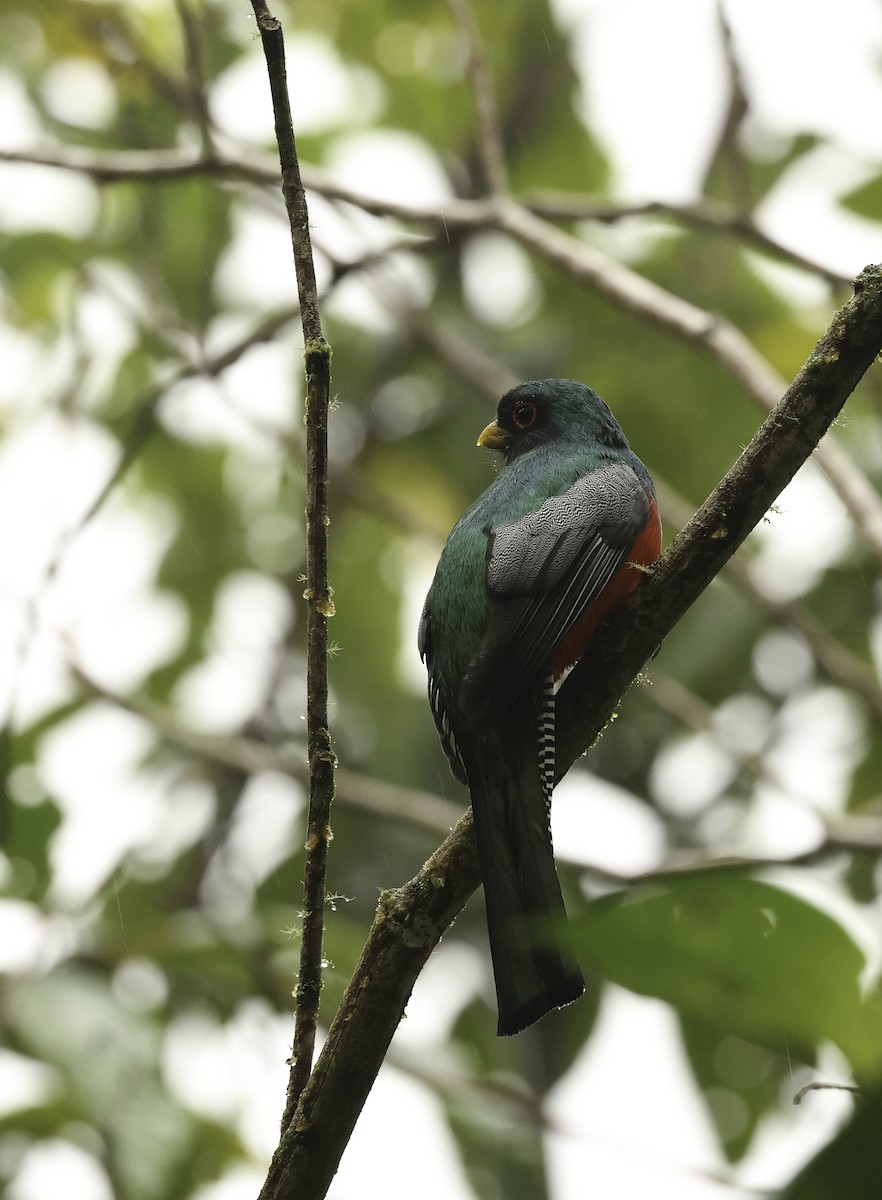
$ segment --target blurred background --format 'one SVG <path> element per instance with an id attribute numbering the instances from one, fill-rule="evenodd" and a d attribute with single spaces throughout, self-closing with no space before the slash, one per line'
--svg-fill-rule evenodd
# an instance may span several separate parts
<path id="1" fill-rule="evenodd" d="M 37 1200 L 62 1188 L 69 1200 L 239 1200 L 256 1195 L 275 1145 L 287 1074 L 305 826 L 302 343 L 261 45 L 245 0 L 1 0 L 0 38 L 0 694 L 4 721 L 0 925 L 0 1172 L 11 1200 Z M 279 0 L 333 369 L 331 524 L 333 736 L 341 767 L 329 876 L 324 1020 L 332 1015 L 369 928 L 378 892 L 410 879 L 468 801 L 447 770 L 428 711 L 415 643 L 418 613 L 445 535 L 494 470 L 474 440 L 510 383 L 552 375 L 579 378 L 603 394 L 658 482 L 668 538 L 690 516 L 762 422 L 768 395 L 794 375 L 864 264 L 882 259 L 882 12 L 872 0 L 840 0 L 833 11 L 786 0 L 516 0 L 449 7 L 440 0 Z M 673 632 L 600 741 L 557 789 L 554 835 L 590 995 L 516 1039 L 498 1040 L 481 896 L 472 900 L 426 968 L 332 1189 L 332 1197 L 659 1200 L 878 1195 L 875 1145 L 852 1124 L 849 1154 L 858 1182 L 818 1191 L 824 1160 L 782 1193 L 861 1107 L 850 1092 L 800 1089 L 818 1082 L 872 1087 L 882 1056 L 878 993 L 882 766 L 878 563 L 882 560 L 882 382 L 877 368 L 733 565 Z M 512 193 L 535 214 L 531 237 L 514 237 L 482 207 L 492 146 L 502 147 Z M 748 338 L 748 372 L 676 323 L 685 311 L 733 326 Z M 471 12 L 482 39 L 499 118 L 482 139 L 477 113 Z"/>

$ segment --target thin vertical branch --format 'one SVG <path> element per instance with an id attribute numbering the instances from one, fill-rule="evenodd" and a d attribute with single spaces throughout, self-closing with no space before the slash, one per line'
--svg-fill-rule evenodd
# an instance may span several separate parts
<path id="1" fill-rule="evenodd" d="M 701 195 L 707 194 L 709 180 L 720 172 L 725 172 L 726 180 L 738 212 L 750 212 L 755 205 L 752 201 L 751 170 L 742 146 L 740 135 L 750 111 L 749 97 L 742 69 L 736 52 L 732 30 L 723 0 L 717 0 L 716 7 L 729 96 L 726 111 L 701 189 Z"/>
<path id="2" fill-rule="evenodd" d="M 201 37 L 205 30 L 202 22 L 196 18 L 189 5 L 189 0 L 174 0 L 182 32 L 187 76 L 188 104 L 200 136 L 203 157 L 210 159 L 214 153 L 214 142 L 204 74 Z"/>
<path id="3" fill-rule="evenodd" d="M 495 97 L 491 73 L 486 58 L 482 38 L 468 0 L 448 0 L 449 7 L 464 41 L 467 53 L 467 71 L 475 105 L 478 130 L 479 150 L 487 191 L 495 196 L 507 193 L 507 173 L 501 123 Z"/>
<path id="4" fill-rule="evenodd" d="M 304 339 L 306 382 L 307 561 L 305 598 L 307 602 L 307 740 L 309 760 L 309 803 L 305 861 L 301 951 L 295 1001 L 295 1030 L 287 1098 L 281 1129 L 287 1129 L 312 1069 L 322 975 L 327 856 L 336 761 L 332 749 L 328 719 L 328 649 L 327 620 L 334 613 L 328 580 L 327 437 L 330 385 L 330 348 L 322 332 L 305 194 L 301 178 L 289 102 L 282 25 L 270 12 L 264 0 L 252 0 L 267 62 L 282 175 L 282 189 L 290 225 Z"/>

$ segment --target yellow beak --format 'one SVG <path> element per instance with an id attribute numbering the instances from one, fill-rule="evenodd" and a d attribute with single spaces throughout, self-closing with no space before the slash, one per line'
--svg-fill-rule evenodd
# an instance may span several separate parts
<path id="1" fill-rule="evenodd" d="M 485 448 L 501 450 L 507 447 L 511 440 L 511 434 L 500 426 L 497 422 L 491 422 L 481 433 L 477 441 L 478 446 Z"/>

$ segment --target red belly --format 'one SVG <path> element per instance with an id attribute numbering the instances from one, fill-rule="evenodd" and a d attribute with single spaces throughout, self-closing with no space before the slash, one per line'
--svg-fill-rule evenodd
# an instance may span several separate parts
<path id="1" fill-rule="evenodd" d="M 659 556 L 661 548 L 661 522 L 655 502 L 650 497 L 650 509 L 647 524 L 637 537 L 631 549 L 627 562 L 617 573 L 592 604 L 577 621 L 557 646 L 554 661 L 554 675 L 555 681 L 581 657 L 599 626 L 610 614 L 641 582 L 643 574 L 641 567 L 651 566 Z"/>

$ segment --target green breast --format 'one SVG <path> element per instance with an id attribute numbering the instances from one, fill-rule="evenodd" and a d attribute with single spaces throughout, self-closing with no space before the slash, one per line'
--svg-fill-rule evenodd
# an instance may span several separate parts
<path id="1" fill-rule="evenodd" d="M 452 532 L 439 560 L 432 593 L 432 630 L 435 649 L 435 668 L 447 703 L 451 710 L 456 711 L 459 689 L 469 663 L 476 651 L 487 627 L 489 616 L 489 600 L 484 582 L 487 536 L 480 524 L 467 521 L 468 512 Z"/>

